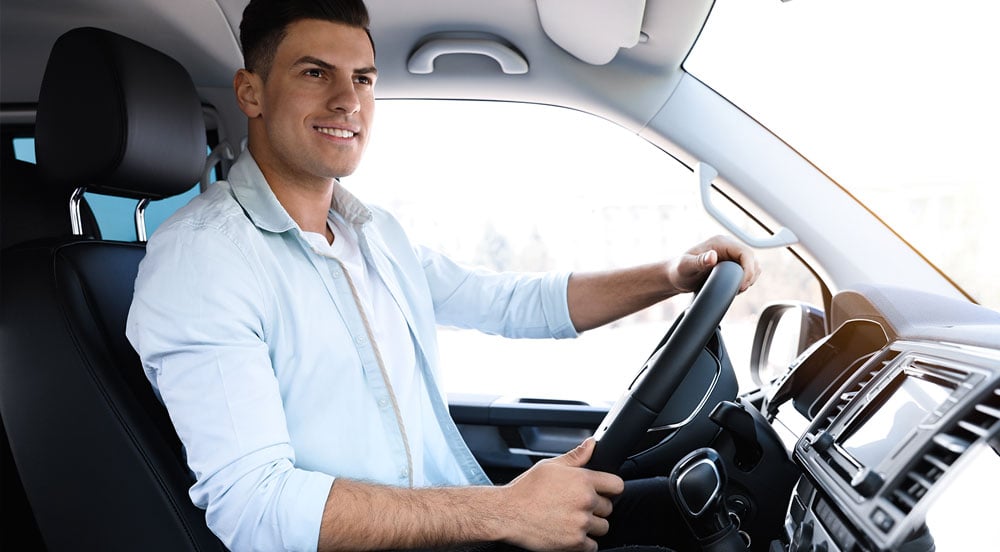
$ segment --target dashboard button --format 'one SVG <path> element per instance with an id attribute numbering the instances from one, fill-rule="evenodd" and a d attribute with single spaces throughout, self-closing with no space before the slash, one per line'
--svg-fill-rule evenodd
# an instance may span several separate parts
<path id="1" fill-rule="evenodd" d="M 886 512 L 882 508 L 877 508 L 872 512 L 871 518 L 874 524 L 884 532 L 891 530 L 894 524 L 894 519 Z"/>
<path id="2" fill-rule="evenodd" d="M 882 476 L 869 468 L 865 467 L 854 476 L 851 481 L 851 486 L 862 496 L 866 498 L 870 498 L 874 496 L 883 485 L 884 481 Z"/>
<path id="3" fill-rule="evenodd" d="M 834 442 L 833 436 L 828 431 L 823 431 L 816 435 L 812 442 L 813 448 L 822 456 L 826 456 L 827 451 L 831 448 Z"/>

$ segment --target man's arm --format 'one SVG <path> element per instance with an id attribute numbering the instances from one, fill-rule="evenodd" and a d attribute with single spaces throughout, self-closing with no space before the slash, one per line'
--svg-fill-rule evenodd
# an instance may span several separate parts
<path id="1" fill-rule="evenodd" d="M 583 468 L 593 451 L 594 441 L 590 438 L 578 447 L 562 456 L 538 463 L 508 485 L 500 487 L 483 486 L 444 488 L 410 489 L 382 486 L 338 478 L 331 487 L 320 530 L 319 550 L 375 550 L 441 547 L 462 543 L 502 541 L 533 550 L 595 551 L 598 545 L 591 537 L 604 535 L 608 530 L 607 518 L 612 509 L 611 497 L 622 492 L 624 483 L 618 476 Z"/>
<path id="2" fill-rule="evenodd" d="M 718 262 L 728 260 L 739 262 L 743 268 L 745 275 L 739 291 L 744 291 L 755 282 L 760 273 L 760 267 L 750 247 L 725 236 L 716 236 L 693 247 L 681 255 L 664 262 L 648 264 L 630 268 L 597 272 L 575 273 L 570 277 L 567 293 L 570 315 L 576 329 L 581 332 L 598 327 L 643 309 L 675 295 L 696 290 Z"/>

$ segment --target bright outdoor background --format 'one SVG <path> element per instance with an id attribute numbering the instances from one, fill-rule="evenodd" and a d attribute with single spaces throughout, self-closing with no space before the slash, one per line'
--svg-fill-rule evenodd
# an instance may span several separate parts
<path id="1" fill-rule="evenodd" d="M 995 254 L 1000 228 L 1000 175 L 995 166 L 1000 150 L 1000 80 L 997 67 L 1000 54 L 1000 2 L 978 0 L 936 1 L 925 0 L 718 0 L 697 44 L 685 64 L 686 69 L 764 124 L 857 197 L 979 302 L 1000 310 L 1000 258 Z"/>
<path id="2" fill-rule="evenodd" d="M 570 110 L 546 106 L 492 102 L 384 100 L 378 104 L 373 138 L 361 168 L 343 183 L 363 200 L 386 207 L 400 219 L 413 241 L 441 251 L 460 262 L 501 271 L 599 270 L 664 260 L 723 230 L 701 207 L 695 175 L 670 156 L 629 131 L 602 119 Z M 441 328 L 439 335 L 446 391 L 611 403 L 624 391 L 669 326 L 690 301 L 689 293 L 572 340 L 509 340 L 472 331 Z M 721 327 L 743 388 L 753 387 L 747 367 L 757 314 L 768 301 L 796 299 L 822 306 L 818 283 L 786 250 L 759 252 L 767 273 L 753 289 L 737 298 Z"/>
<path id="3" fill-rule="evenodd" d="M 924 0 L 716 0 L 711 18 L 684 67 L 780 136 L 858 198 L 983 305 L 1000 310 L 1000 261 L 995 253 L 1000 229 L 1000 177 L 995 165 L 1000 146 L 1000 81 L 997 68 L 1000 51 L 1000 2 L 978 0 L 936 1 Z M 952 470 L 948 484 L 937 484 L 939 495 L 926 517 L 939 551 L 997 549 L 997 531 L 991 498 L 1000 494 L 1000 455 L 985 447 L 969 459 L 965 471 Z"/>

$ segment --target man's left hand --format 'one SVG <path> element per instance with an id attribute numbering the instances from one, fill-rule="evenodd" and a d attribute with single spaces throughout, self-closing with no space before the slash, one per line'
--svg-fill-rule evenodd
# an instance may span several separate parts
<path id="1" fill-rule="evenodd" d="M 744 275 L 739 291 L 746 291 L 759 277 L 761 270 L 758 260 L 750 247 L 728 236 L 717 235 L 691 248 L 682 255 L 670 260 L 669 275 L 672 282 L 679 291 L 696 291 L 707 278 L 713 268 L 721 261 L 736 261 L 743 267 Z"/>

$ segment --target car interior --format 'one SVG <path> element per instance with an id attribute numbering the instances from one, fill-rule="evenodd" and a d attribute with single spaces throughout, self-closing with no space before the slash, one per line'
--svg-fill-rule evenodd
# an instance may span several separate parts
<path id="1" fill-rule="evenodd" d="M 665 476 L 687 534 L 678 540 L 690 551 L 925 551 L 996 547 L 996 534 L 976 515 L 989 509 L 1000 463 L 1000 313 L 974 299 L 830 177 L 771 131 L 686 70 L 685 62 L 716 7 L 712 0 L 523 0 L 501 3 L 479 0 L 368 1 L 379 69 L 378 102 L 414 99 L 519 103 L 554 106 L 597 116 L 646 141 L 689 174 L 699 214 L 755 248 L 779 251 L 815 283 L 815 305 L 780 295 L 752 312 L 751 342 L 729 338 L 727 313 L 741 308 L 739 264 L 724 262 L 659 328 L 611 402 L 488 391 L 449 392 L 450 411 L 475 455 L 495 484 L 505 484 L 539 460 L 563 453 L 593 434 L 599 443 L 589 467 L 631 478 Z M 23 550 L 226 550 L 187 495 L 193 480 L 168 414 L 153 392 L 123 330 L 150 227 L 145 213 L 150 205 L 196 194 L 220 179 L 245 145 L 246 123 L 232 96 L 232 75 L 242 64 L 237 28 L 246 0 L 60 0 L 43 5 L 29 0 L 0 0 L 0 127 L 3 147 L 0 165 L 0 414 L 3 432 L 3 548 Z M 93 194 L 129 200 L 114 222 L 135 230 L 131 238 L 111 237 Z M 29 161 L 15 148 L 26 140 L 34 146 Z M 964 483 L 973 495 L 953 499 Z"/>

